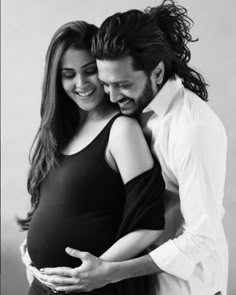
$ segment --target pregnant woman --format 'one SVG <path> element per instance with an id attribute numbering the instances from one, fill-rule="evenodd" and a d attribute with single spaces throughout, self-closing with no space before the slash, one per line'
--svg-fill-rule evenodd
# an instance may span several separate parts
<path id="1" fill-rule="evenodd" d="M 115 105 L 110 102 L 98 79 L 96 60 L 90 53 L 91 40 L 98 29 L 94 26 L 81 21 L 68 23 L 61 27 L 54 35 L 47 51 L 41 108 L 41 123 L 33 145 L 30 170 L 28 178 L 28 190 L 31 196 L 31 209 L 26 218 L 17 220 L 24 230 L 28 230 L 27 241 L 27 251 L 32 262 L 31 269 L 36 269 L 38 274 L 40 269 L 47 267 L 79 267 L 79 260 L 65 253 L 66 247 L 87 251 L 110 261 L 122 261 L 139 255 L 156 240 L 164 226 L 164 214 L 162 194 L 164 190 L 164 184 L 158 163 L 154 163 L 141 129 L 135 120 L 121 115 Z M 103 295 L 128 294 L 148 294 L 149 281 L 147 276 L 106 286 L 90 293 Z M 29 295 L 57 293 L 55 288 L 36 275 L 29 291 Z M 125 83 L 117 87 L 126 87 Z"/>

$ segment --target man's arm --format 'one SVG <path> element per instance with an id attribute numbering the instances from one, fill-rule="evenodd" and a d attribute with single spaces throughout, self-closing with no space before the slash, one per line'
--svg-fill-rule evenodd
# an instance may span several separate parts
<path id="1" fill-rule="evenodd" d="M 112 283 L 126 279 L 143 276 L 155 274 L 163 271 L 155 264 L 153 260 L 149 254 L 143 256 L 129 260 L 128 260 L 121 262 L 112 263 L 109 267 L 109 264 L 108 266 L 110 273 L 109 283 L 110 282 Z"/>
<path id="2" fill-rule="evenodd" d="M 226 165 L 226 146 L 227 148 L 226 136 L 223 127 L 219 125 L 214 126 L 198 123 L 188 128 L 182 137 L 178 141 L 173 152 L 175 156 L 175 172 L 179 184 L 180 206 L 181 211 L 184 221 L 183 232 L 176 238 L 168 241 L 150 253 L 151 256 L 157 265 L 166 272 L 185 280 L 189 279 L 197 264 L 203 261 L 208 257 L 214 259 L 218 238 L 222 236 L 222 205 Z"/>
<path id="3" fill-rule="evenodd" d="M 159 237 L 162 232 L 162 230 L 156 231 L 158 230 L 150 230 L 140 229 L 129 233 L 123 237 L 121 238 L 115 243 L 104 253 L 99 257 L 103 260 L 115 262 L 116 261 L 123 261 L 132 258 L 136 256 L 149 246 L 154 243 L 155 240 Z"/>

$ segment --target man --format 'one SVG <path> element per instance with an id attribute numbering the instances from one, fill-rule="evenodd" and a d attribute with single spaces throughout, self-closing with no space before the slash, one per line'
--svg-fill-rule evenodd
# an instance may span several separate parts
<path id="1" fill-rule="evenodd" d="M 122 262 L 106 262 L 90 254 L 67 248 L 67 253 L 82 260 L 82 266 L 75 269 L 61 268 L 44 270 L 41 278 L 56 285 L 58 291 L 67 290 L 89 291 L 120 280 L 143 275 L 157 274 L 156 294 L 165 295 L 173 294 L 178 295 L 203 295 L 226 294 L 228 254 L 227 244 L 222 224 L 223 210 L 222 204 L 224 187 L 227 143 L 224 127 L 217 117 L 206 104 L 207 96 L 206 84 L 202 76 L 196 71 L 189 67 L 190 53 L 187 43 L 194 41 L 189 33 L 191 22 L 184 7 L 178 6 L 172 1 L 164 1 L 161 5 L 143 12 L 136 10 L 115 14 L 104 21 L 93 44 L 92 50 L 97 59 L 99 77 L 112 102 L 118 104 L 122 113 L 126 115 L 139 117 L 154 156 L 160 161 L 167 189 L 165 205 L 166 229 L 156 244 L 156 248 L 146 256 Z M 59 276 L 47 279 L 50 274 Z"/>

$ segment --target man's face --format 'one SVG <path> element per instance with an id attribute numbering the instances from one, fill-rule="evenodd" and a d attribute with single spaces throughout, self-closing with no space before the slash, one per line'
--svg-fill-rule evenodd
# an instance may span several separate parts
<path id="1" fill-rule="evenodd" d="M 122 113 L 126 115 L 130 115 L 134 116 L 139 115 L 142 111 L 149 103 L 154 97 L 154 93 L 153 89 L 155 88 L 150 78 L 144 72 L 140 70 L 138 71 L 133 69 L 132 63 L 132 59 L 129 55 L 120 59 L 114 60 L 97 60 L 98 72 L 99 79 L 104 87 L 105 92 L 109 94 L 111 102 L 118 104 Z"/>

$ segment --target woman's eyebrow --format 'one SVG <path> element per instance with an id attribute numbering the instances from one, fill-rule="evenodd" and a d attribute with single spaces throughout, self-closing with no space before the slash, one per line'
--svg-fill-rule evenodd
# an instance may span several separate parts
<path id="1" fill-rule="evenodd" d="M 94 61 L 92 61 L 86 64 L 81 67 L 82 68 L 86 67 L 92 64 L 96 64 L 96 63 L 95 59 Z"/>
<path id="2" fill-rule="evenodd" d="M 92 62 L 88 62 L 88 63 L 83 65 L 81 68 L 84 68 L 92 64 L 96 64 L 96 62 L 94 61 L 90 61 Z M 62 66 L 61 71 L 66 70 L 73 70 L 73 68 L 67 67 L 63 67 Z"/>

